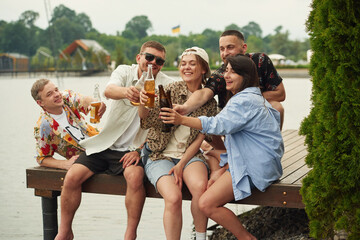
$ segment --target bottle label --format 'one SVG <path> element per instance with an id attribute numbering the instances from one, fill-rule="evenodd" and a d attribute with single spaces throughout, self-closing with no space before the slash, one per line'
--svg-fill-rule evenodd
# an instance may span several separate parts
<path id="1" fill-rule="evenodd" d="M 95 115 L 96 107 L 92 106 L 91 105 L 90 116 L 90 117 L 94 119 L 95 117 Z"/>

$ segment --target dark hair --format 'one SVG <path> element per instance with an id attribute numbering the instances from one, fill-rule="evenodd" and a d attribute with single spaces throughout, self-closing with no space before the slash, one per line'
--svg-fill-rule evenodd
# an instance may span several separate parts
<path id="1" fill-rule="evenodd" d="M 236 30 L 227 30 L 223 32 L 220 37 L 229 36 L 235 36 L 239 39 L 243 41 L 245 41 L 244 35 L 240 32 Z"/>
<path id="2" fill-rule="evenodd" d="M 166 50 L 164 46 L 160 43 L 156 41 L 148 41 L 144 43 L 141 47 L 140 52 L 142 52 L 147 48 L 153 48 L 158 50 L 159 51 L 166 53 Z"/>
<path id="3" fill-rule="evenodd" d="M 240 54 L 235 56 L 230 56 L 226 58 L 227 62 L 227 64 L 230 64 L 233 70 L 239 75 L 243 77 L 243 81 L 241 86 L 239 92 L 249 87 L 259 87 L 259 80 L 255 63 L 247 56 Z M 226 99 L 228 101 L 231 97 L 234 94 L 228 92 Z"/>

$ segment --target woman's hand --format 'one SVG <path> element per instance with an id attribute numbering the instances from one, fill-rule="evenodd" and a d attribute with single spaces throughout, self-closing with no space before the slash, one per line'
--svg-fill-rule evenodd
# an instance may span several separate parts
<path id="1" fill-rule="evenodd" d="M 226 170 L 225 167 L 223 167 L 221 168 L 211 172 L 209 181 L 208 182 L 207 189 L 223 174 L 224 174 Z"/>
<path id="2" fill-rule="evenodd" d="M 106 104 L 103 102 L 101 102 L 101 105 L 100 105 L 98 113 L 100 118 L 102 117 L 106 110 Z"/>
<path id="3" fill-rule="evenodd" d="M 168 124 L 181 125 L 183 117 L 183 116 L 178 113 L 174 110 L 170 108 L 161 108 L 160 115 L 160 117 L 163 121 L 163 123 Z"/>
<path id="4" fill-rule="evenodd" d="M 169 172 L 168 174 L 174 174 L 175 182 L 175 184 L 180 188 L 178 189 L 182 190 L 183 178 L 183 165 L 182 167 L 179 163 L 173 167 Z"/>

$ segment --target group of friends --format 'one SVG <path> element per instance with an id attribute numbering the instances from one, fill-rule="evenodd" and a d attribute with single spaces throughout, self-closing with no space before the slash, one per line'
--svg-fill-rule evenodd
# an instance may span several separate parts
<path id="1" fill-rule="evenodd" d="M 31 93 L 38 105 L 43 109 L 34 131 L 36 141 L 37 161 L 41 166 L 67 169 L 61 194 L 61 219 L 56 240 L 73 240 L 72 222 L 81 201 L 81 184 L 95 174 L 104 172 L 115 175 L 123 175 L 127 184 L 125 203 L 127 211 L 127 225 L 124 240 L 135 240 L 146 196 L 143 179 L 148 178 L 165 201 L 163 220 L 166 239 L 180 239 L 182 226 L 182 187 L 185 183 L 192 196 L 191 209 L 197 240 L 206 239 L 208 217 L 230 231 L 239 239 L 257 239 L 248 232 L 233 212 L 224 206 L 228 202 L 245 198 L 251 195 L 252 188 L 263 191 L 282 175 L 281 159 L 284 149 L 281 133 L 284 111 L 281 103 L 285 98 L 285 90 L 281 78 L 267 55 L 263 53 L 246 54 L 247 46 L 241 33 L 235 30 L 226 30 L 219 38 L 220 54 L 224 64 L 211 74 L 208 55 L 204 49 L 197 47 L 188 48 L 181 55 L 178 69 L 182 80 L 176 81 L 164 74 L 161 70 L 165 62 L 166 51 L 163 45 L 155 41 L 145 41 L 136 57 L 137 64 L 129 65 L 120 65 L 113 71 L 104 91 L 105 98 L 112 99 L 107 119 L 101 131 L 86 122 L 83 115 L 88 113 L 93 98 L 68 90 L 61 92 L 55 84 L 46 79 L 37 80 L 32 86 Z M 170 92 L 173 108 L 160 108 L 159 101 L 155 102 L 154 108 L 144 107 L 148 97 L 144 89 L 140 90 L 134 87 L 151 63 L 156 87 L 163 85 L 166 91 Z M 174 124 L 169 133 L 161 131 L 162 124 Z M 98 113 L 102 116 L 106 110 L 106 105 L 102 102 Z M 54 159 L 54 153 L 61 155 L 65 160 Z M 130 102 L 137 102 L 140 106 L 134 106 Z M 213 98 L 218 94 L 218 102 Z"/>

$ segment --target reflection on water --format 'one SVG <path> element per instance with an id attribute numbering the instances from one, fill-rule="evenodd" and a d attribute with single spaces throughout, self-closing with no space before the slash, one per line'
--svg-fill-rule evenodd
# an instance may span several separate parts
<path id="1" fill-rule="evenodd" d="M 0 138 L 0 158 L 1 162 L 0 171 L 0 239 L 13 240 L 37 240 L 42 238 L 42 226 L 41 203 L 40 198 L 34 196 L 33 189 L 26 189 L 26 182 L 25 169 L 37 165 L 34 156 L 34 148 L 33 127 L 39 114 L 40 110 L 31 96 L 30 89 L 34 81 L 40 78 L 48 78 L 58 85 L 60 89 L 71 89 L 86 95 L 92 95 L 94 84 L 98 83 L 101 91 L 105 89 L 109 76 L 87 77 L 69 77 L 57 78 L 53 76 L 41 76 L 33 77 L 19 77 L 15 78 L 0 76 L 0 87 L 1 91 L 0 98 L 2 114 L 0 122 L 3 129 Z M 117 196 L 90 194 L 83 194 L 83 199 L 74 221 L 74 231 L 77 240 L 106 239 L 123 239 L 126 223 L 126 214 L 123 196 Z M 287 94 L 287 100 L 283 103 L 285 110 L 285 117 L 283 129 L 298 129 L 302 120 L 309 112 L 310 106 L 311 82 L 307 79 L 294 79 L 283 79 Z M 162 222 L 163 204 L 163 199 L 147 199 L 138 231 L 138 239 L 165 239 Z M 192 218 L 190 212 L 190 201 L 183 201 L 183 234 L 182 239 L 189 239 L 192 227 Z M 232 209 L 238 213 L 248 210 L 249 206 L 230 205 Z M 99 125 L 101 127 L 107 116 L 107 114 Z M 209 220 L 209 226 L 215 223 Z M 110 102 L 103 98 L 106 103 Z"/>

